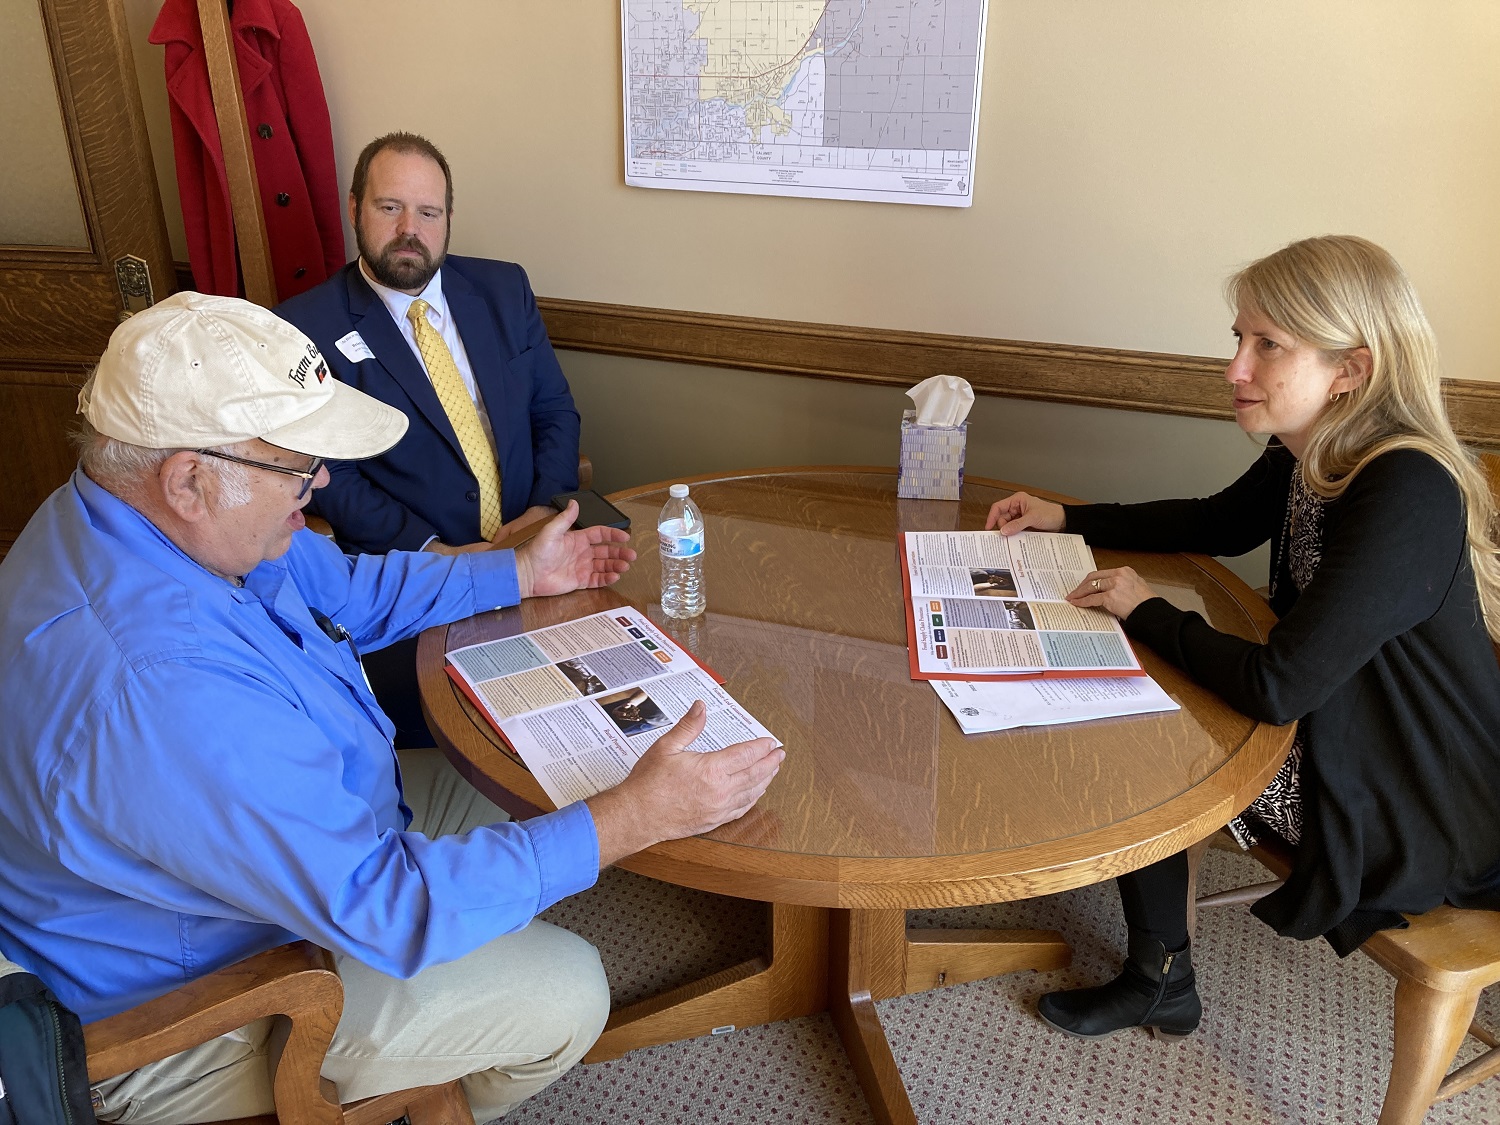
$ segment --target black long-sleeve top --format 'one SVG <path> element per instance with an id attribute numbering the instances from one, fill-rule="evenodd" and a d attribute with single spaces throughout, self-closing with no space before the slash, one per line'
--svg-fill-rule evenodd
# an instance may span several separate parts
<path id="1" fill-rule="evenodd" d="M 1141 604 L 1124 623 L 1126 630 L 1249 717 L 1273 723 L 1300 720 L 1305 746 L 1302 782 L 1305 821 L 1295 869 L 1283 887 L 1254 906 L 1256 914 L 1284 935 L 1306 939 L 1322 935 L 1344 956 L 1377 930 L 1402 923 L 1396 912 L 1420 913 L 1446 900 L 1456 906 L 1500 909 L 1500 666 L 1484 626 L 1468 552 L 1462 496 L 1450 475 L 1432 457 L 1414 450 L 1389 451 L 1366 465 L 1340 497 L 1323 505 L 1321 561 L 1304 591 L 1296 590 L 1284 539 L 1294 457 L 1275 441 L 1238 481 L 1209 499 L 1067 507 L 1067 529 L 1103 547 L 1232 556 L 1272 542 L 1275 625 L 1263 645 L 1223 633 L 1158 597 Z"/>

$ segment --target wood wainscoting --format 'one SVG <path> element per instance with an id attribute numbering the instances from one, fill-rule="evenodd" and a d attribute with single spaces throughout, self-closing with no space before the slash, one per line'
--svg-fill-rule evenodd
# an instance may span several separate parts
<path id="1" fill-rule="evenodd" d="M 1233 420 L 1222 378 L 1225 359 L 688 312 L 541 297 L 537 300 L 555 348 L 905 387 L 934 374 L 954 374 L 969 380 L 976 393 L 1216 419 Z M 1455 428 L 1463 440 L 1486 449 L 1500 449 L 1500 382 L 1445 380 L 1445 396 Z"/>
<path id="2" fill-rule="evenodd" d="M 0 362 L 0 419 L 6 444 L 0 455 L 6 478 L 5 488 L 0 490 L 0 558 L 4 557 L 40 503 L 72 474 L 77 458 L 70 434 L 74 423 L 78 391 L 88 371 L 88 364 Z"/>

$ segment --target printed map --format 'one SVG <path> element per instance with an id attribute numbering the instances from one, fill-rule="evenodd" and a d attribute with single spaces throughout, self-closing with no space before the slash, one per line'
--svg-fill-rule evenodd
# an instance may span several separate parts
<path id="1" fill-rule="evenodd" d="M 632 186 L 963 206 L 970 205 L 987 0 L 622 0 L 626 180 Z"/>

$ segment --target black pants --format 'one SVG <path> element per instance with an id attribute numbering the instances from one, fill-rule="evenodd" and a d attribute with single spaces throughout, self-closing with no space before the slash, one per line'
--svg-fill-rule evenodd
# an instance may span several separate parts
<path id="1" fill-rule="evenodd" d="M 418 638 L 412 638 L 363 655 L 362 663 L 377 701 L 396 727 L 395 745 L 397 749 L 431 747 L 437 745 L 426 725 L 421 708 L 415 659 Z"/>
<path id="2" fill-rule="evenodd" d="M 1188 941 L 1187 925 L 1188 865 L 1186 852 L 1180 852 L 1147 867 L 1119 877 L 1117 881 L 1127 924 L 1133 932 L 1163 943 L 1168 951 L 1180 950 Z"/>

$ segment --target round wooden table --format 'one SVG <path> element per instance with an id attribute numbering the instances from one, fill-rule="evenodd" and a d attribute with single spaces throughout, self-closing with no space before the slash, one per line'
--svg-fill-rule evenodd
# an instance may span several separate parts
<path id="1" fill-rule="evenodd" d="M 666 499 L 665 483 L 620 492 L 611 498 L 630 518 L 638 562 L 613 588 L 537 600 L 426 632 L 419 645 L 418 668 L 430 727 L 457 768 L 495 802 L 521 818 L 553 807 L 539 785 L 442 671 L 447 650 L 557 623 L 630 602 L 725 677 L 728 691 L 786 744 L 786 760 L 763 800 L 744 818 L 706 835 L 657 845 L 619 865 L 670 883 L 771 903 L 770 947 L 764 956 L 614 1013 L 588 1061 L 709 1032 L 830 1010 L 875 1115 L 882 1123 L 916 1121 L 872 1001 L 1017 970 L 1064 967 L 1072 954 L 1060 934 L 1049 931 L 908 930 L 905 910 L 995 902 L 1037 896 L 1104 880 L 1184 849 L 1224 825 L 1266 786 L 1289 750 L 1293 727 L 1271 727 L 1246 718 L 1143 648 L 1137 650 L 1149 673 L 1183 705 L 1179 712 L 965 736 L 928 684 L 910 680 L 896 533 L 981 528 L 989 505 L 1020 486 L 970 477 L 959 502 L 898 500 L 893 469 L 802 466 L 689 479 L 706 522 L 708 614 L 690 623 L 661 615 L 655 520 Z M 1274 619 L 1265 603 L 1226 568 L 1206 557 L 1097 551 L 1099 566 L 1133 565 L 1152 586 L 1229 633 L 1262 640 Z"/>

